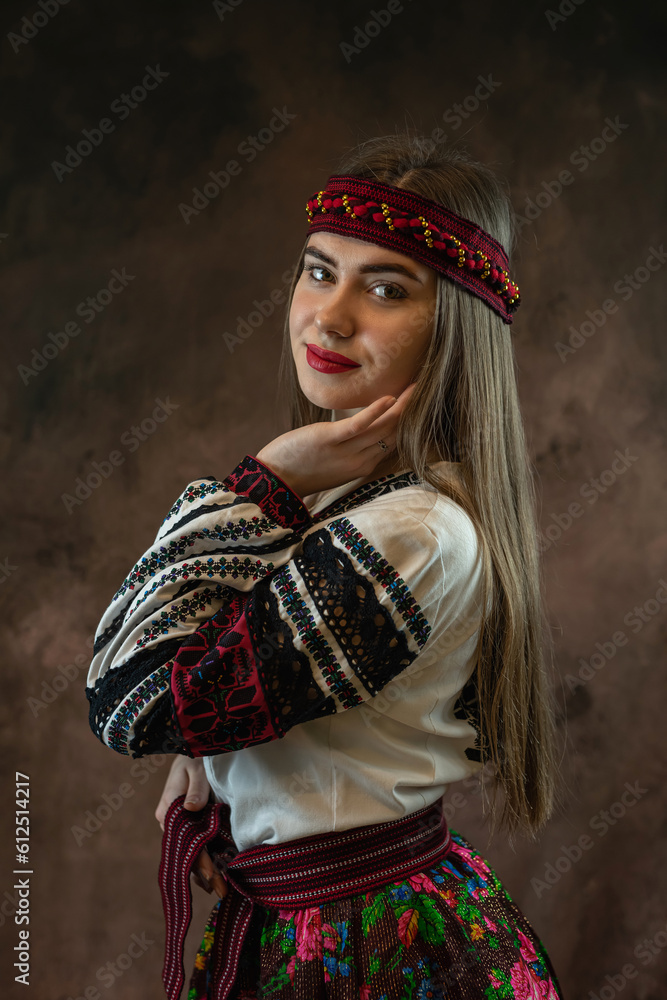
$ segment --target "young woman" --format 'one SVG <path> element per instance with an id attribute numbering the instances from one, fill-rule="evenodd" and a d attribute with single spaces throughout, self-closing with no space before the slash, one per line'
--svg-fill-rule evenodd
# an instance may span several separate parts
<path id="1" fill-rule="evenodd" d="M 520 298 L 507 259 L 513 236 L 511 205 L 495 175 L 460 152 L 438 151 L 428 139 L 391 137 L 363 143 L 307 203 L 308 235 L 290 290 L 283 365 L 292 407 L 292 429 L 242 461 L 226 478 L 204 477 L 188 484 L 169 511 L 152 545 L 126 578 L 100 622 L 88 683 L 92 729 L 110 748 L 135 756 L 173 751 L 177 756 L 156 814 L 165 831 L 160 876 L 167 923 L 165 986 L 169 998 L 181 996 L 183 939 L 190 919 L 189 873 L 218 894 L 192 978 L 189 997 L 397 1000 L 401 998 L 560 998 L 558 981 L 540 939 L 484 859 L 443 817 L 441 798 L 449 784 L 489 771 L 504 799 L 501 826 L 534 836 L 554 809 L 556 782 L 553 709 L 548 680 L 532 483 L 516 389 L 510 326 Z"/>

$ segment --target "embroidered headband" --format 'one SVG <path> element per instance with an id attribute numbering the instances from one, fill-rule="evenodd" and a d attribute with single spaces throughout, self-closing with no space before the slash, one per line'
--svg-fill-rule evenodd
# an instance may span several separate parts
<path id="1" fill-rule="evenodd" d="M 512 324 L 513 314 L 520 304 L 520 288 L 508 277 L 509 262 L 503 246 L 478 225 L 433 201 L 402 189 L 352 176 L 336 175 L 330 177 L 324 190 L 315 193 L 307 203 L 306 209 L 309 221 L 309 232 L 328 231 L 354 237 L 388 247 L 416 259 L 465 288 L 488 304 L 508 324 Z"/>

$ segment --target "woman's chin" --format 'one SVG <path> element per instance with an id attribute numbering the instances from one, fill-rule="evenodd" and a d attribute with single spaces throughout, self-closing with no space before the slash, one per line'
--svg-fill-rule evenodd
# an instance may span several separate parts
<path id="1" fill-rule="evenodd" d="M 365 407 L 383 394 L 380 387 L 375 387 L 370 379 L 363 377 L 359 371 L 327 375 L 313 371 L 309 366 L 297 365 L 298 382 L 303 393 L 313 405 L 329 410 L 356 410 Z"/>
<path id="2" fill-rule="evenodd" d="M 363 392 L 346 390 L 342 387 L 338 389 L 325 389 L 321 387 L 301 386 L 303 392 L 312 404 L 324 409 L 337 411 L 346 410 L 357 410 L 365 407 L 375 398 L 367 389 Z"/>

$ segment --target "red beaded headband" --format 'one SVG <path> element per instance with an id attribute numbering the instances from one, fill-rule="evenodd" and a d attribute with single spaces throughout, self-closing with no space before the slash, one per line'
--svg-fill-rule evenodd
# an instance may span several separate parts
<path id="1" fill-rule="evenodd" d="M 309 232 L 328 231 L 354 237 L 388 247 L 412 257 L 466 288 L 484 301 L 510 325 L 520 302 L 519 287 L 508 277 L 509 261 L 501 244 L 476 224 L 430 200 L 406 190 L 351 176 L 331 176 L 324 190 L 316 192 L 308 202 L 306 208 L 310 224 Z"/>

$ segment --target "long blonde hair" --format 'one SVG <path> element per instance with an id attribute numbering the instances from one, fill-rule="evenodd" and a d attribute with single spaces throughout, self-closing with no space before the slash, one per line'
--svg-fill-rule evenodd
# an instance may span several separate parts
<path id="1" fill-rule="evenodd" d="M 409 469 L 464 508 L 476 526 L 483 554 L 485 590 L 482 607 L 491 606 L 480 630 L 475 671 L 467 688 L 474 693 L 474 724 L 478 731 L 479 760 L 490 766 L 494 795 L 490 813 L 495 827 L 497 790 L 503 789 L 504 801 L 500 824 L 511 836 L 517 828 L 533 838 L 552 813 L 560 794 L 556 748 L 555 705 L 548 672 L 554 652 L 545 616 L 535 509 L 535 495 L 518 396 L 511 328 L 478 297 L 438 274 L 434 333 L 398 430 L 396 450 L 400 469 Z M 511 203 L 497 175 L 459 149 L 439 147 L 424 137 L 397 134 L 365 141 L 343 159 L 335 173 L 373 179 L 420 194 L 477 223 L 503 245 L 510 259 L 516 230 Z M 310 403 L 299 387 L 290 346 L 288 309 L 281 369 L 282 383 L 287 384 L 293 428 L 332 417 L 330 412 Z M 442 460 L 460 463 L 462 487 L 426 464 L 434 449 Z M 303 250 L 290 289 L 289 304 L 303 265 Z"/>

